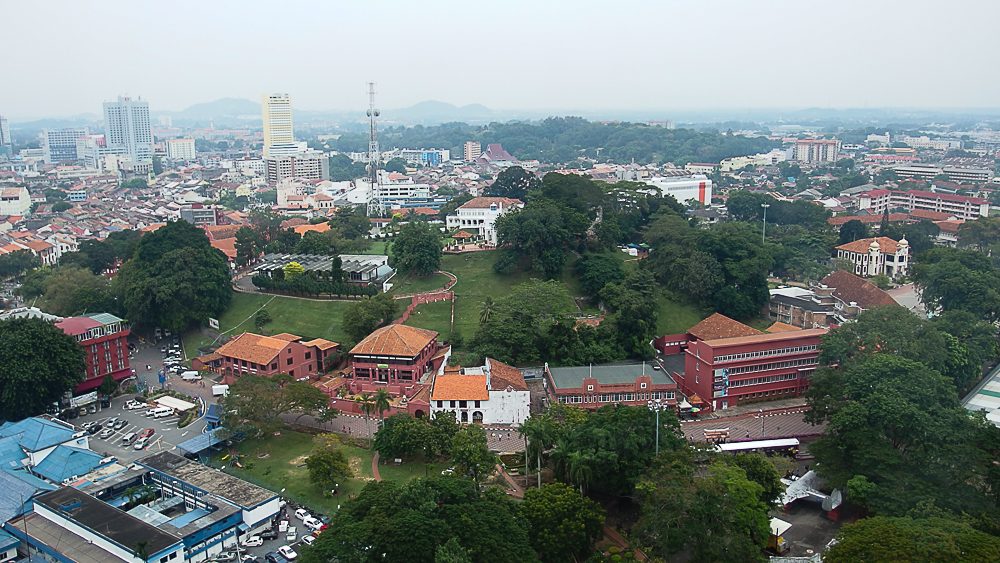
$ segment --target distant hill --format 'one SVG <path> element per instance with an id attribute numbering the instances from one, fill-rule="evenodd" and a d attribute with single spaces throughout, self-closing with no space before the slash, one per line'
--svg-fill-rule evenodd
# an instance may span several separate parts
<path id="1" fill-rule="evenodd" d="M 460 107 L 445 102 L 435 101 L 425 101 L 409 107 L 384 111 L 383 115 L 388 118 L 412 121 L 435 122 L 460 121 L 479 121 L 491 119 L 494 115 L 493 111 L 486 107 L 479 104 L 472 104 Z"/>
<path id="2" fill-rule="evenodd" d="M 154 112 L 154 115 L 169 115 L 178 119 L 202 120 L 228 118 L 246 115 L 254 115 L 259 116 L 261 112 L 261 107 L 259 103 L 250 100 L 238 98 L 223 98 L 215 101 L 197 104 L 177 112 Z"/>

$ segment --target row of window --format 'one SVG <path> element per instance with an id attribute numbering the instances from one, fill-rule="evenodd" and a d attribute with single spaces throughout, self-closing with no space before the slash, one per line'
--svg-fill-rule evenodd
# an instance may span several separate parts
<path id="1" fill-rule="evenodd" d="M 656 392 L 648 393 L 615 393 L 594 395 L 572 396 L 558 396 L 558 402 L 566 404 L 597 403 L 612 403 L 642 401 L 653 399 L 674 399 L 676 394 L 672 391 Z"/>
<path id="2" fill-rule="evenodd" d="M 815 345 L 800 346 L 776 349 L 764 350 L 744 353 L 719 356 L 714 357 L 714 363 L 720 363 L 740 360 L 774 356 L 792 354 L 817 350 L 819 345 Z"/>
<path id="3" fill-rule="evenodd" d="M 124 338 L 115 339 L 107 340 L 103 342 L 103 349 L 108 350 L 111 348 L 111 344 L 113 341 L 118 349 L 125 345 Z M 95 343 L 91 345 L 91 353 L 97 353 L 99 348 L 99 343 Z"/>
<path id="4" fill-rule="evenodd" d="M 92 367 L 93 376 L 96 377 L 102 375 L 101 372 L 100 365 L 95 363 Z M 113 369 L 113 364 L 109 362 L 105 364 L 105 370 L 104 375 L 112 373 Z M 117 363 L 119 371 L 125 369 L 125 363 L 124 359 L 119 359 Z"/>
<path id="5" fill-rule="evenodd" d="M 818 358 L 808 358 L 782 362 L 735 367 L 726 369 L 730 377 L 737 375 L 762 371 L 767 371 L 777 369 L 781 369 L 809 365 L 814 365 L 818 364 Z"/>
<path id="6" fill-rule="evenodd" d="M 481 408 L 481 401 L 479 400 L 472 401 L 462 400 L 458 401 L 452 400 L 451 399 L 449 408 L 456 408 L 456 403 L 458 404 L 458 408 L 469 408 L 468 402 L 474 403 L 474 408 Z M 444 408 L 443 403 L 446 401 L 438 400 L 437 403 L 437 408 Z"/>
<path id="7" fill-rule="evenodd" d="M 742 400 L 787 394 L 793 394 L 797 391 L 795 387 L 790 388 L 760 392 L 750 393 L 736 396 L 740 400 Z M 807 388 L 803 387 L 800 391 L 804 393 Z"/>
<path id="8" fill-rule="evenodd" d="M 798 379 L 799 374 L 795 373 L 786 373 L 777 375 L 762 377 L 751 378 L 747 379 L 734 381 L 730 380 L 728 387 L 738 387 L 763 384 Z"/>

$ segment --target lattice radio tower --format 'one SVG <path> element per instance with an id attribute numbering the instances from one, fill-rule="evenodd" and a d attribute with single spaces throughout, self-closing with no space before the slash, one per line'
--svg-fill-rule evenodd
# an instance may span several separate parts
<path id="1" fill-rule="evenodd" d="M 385 209 L 380 198 L 382 192 L 380 171 L 382 167 L 381 156 L 378 142 L 377 119 L 379 112 L 375 107 L 375 83 L 369 83 L 369 90 L 370 106 L 367 112 L 370 122 L 370 137 L 368 155 L 368 163 L 366 167 L 370 189 L 369 197 L 367 203 L 367 216 L 372 217 L 380 217 Z"/>

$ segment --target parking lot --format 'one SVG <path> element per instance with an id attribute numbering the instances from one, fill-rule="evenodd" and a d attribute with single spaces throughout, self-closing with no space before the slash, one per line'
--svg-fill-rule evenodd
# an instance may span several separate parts
<path id="1" fill-rule="evenodd" d="M 201 419 L 184 428 L 177 428 L 178 418 L 176 414 L 156 419 L 144 415 L 150 407 L 133 410 L 124 410 L 124 404 L 134 398 L 134 394 L 112 399 L 111 406 L 100 410 L 96 413 L 78 417 L 69 421 L 81 430 L 84 423 L 93 422 L 103 425 L 111 418 L 117 417 L 126 420 L 126 425 L 106 438 L 100 438 L 100 433 L 90 436 L 90 446 L 93 451 L 118 458 L 119 463 L 127 465 L 151 452 L 174 449 L 177 444 L 204 432 L 205 424 Z M 139 433 L 147 429 L 154 429 L 152 440 L 144 449 L 135 450 L 133 445 L 122 445 L 122 438 L 129 433 Z"/>
<path id="2" fill-rule="evenodd" d="M 279 533 L 277 539 L 263 541 L 263 545 L 255 547 L 246 547 L 241 545 L 239 551 L 240 555 L 250 555 L 257 559 L 257 563 L 268 563 L 265 559 L 265 554 L 273 552 L 277 552 L 281 546 L 289 546 L 297 555 L 303 544 L 302 540 L 304 536 L 311 534 L 301 521 L 294 516 L 294 507 L 288 512 L 283 509 L 281 519 L 287 519 L 288 525 L 296 527 L 296 540 L 289 542 L 286 538 L 286 533 Z"/>

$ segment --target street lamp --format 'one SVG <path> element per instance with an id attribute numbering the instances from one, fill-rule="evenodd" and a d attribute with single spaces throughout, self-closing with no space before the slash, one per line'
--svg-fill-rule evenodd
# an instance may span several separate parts
<path id="1" fill-rule="evenodd" d="M 771 206 L 766 203 L 762 203 L 761 206 L 763 209 L 763 220 L 762 239 L 762 243 L 765 242 L 766 226 L 766 215 L 767 209 Z"/>
<path id="2" fill-rule="evenodd" d="M 660 412 L 670 408 L 669 404 L 664 399 L 652 399 L 647 402 L 648 408 L 656 413 L 656 444 L 655 448 L 656 456 L 658 456 L 659 448 L 659 429 L 660 431 L 659 416 Z"/>

